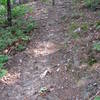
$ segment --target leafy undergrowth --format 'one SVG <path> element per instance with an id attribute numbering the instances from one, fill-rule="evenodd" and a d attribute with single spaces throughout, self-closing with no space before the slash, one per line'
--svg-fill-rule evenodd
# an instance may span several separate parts
<path id="1" fill-rule="evenodd" d="M 26 16 L 29 11 L 30 13 L 31 9 L 29 6 L 23 5 L 19 5 L 21 6 L 17 6 L 12 9 L 12 19 L 13 17 L 12 21 L 13 25 L 11 27 L 5 26 L 7 25 L 6 18 L 6 8 L 3 6 L 0 7 L 0 78 L 4 76 L 7 72 L 7 70 L 5 69 L 3 69 L 4 63 L 7 62 L 9 57 L 6 56 L 9 55 L 14 51 L 16 53 L 17 51 L 21 51 L 25 50 L 26 46 L 26 44 L 30 41 L 31 31 L 33 31 L 37 26 L 36 22 L 34 21 L 32 17 L 30 17 Z"/>
<path id="2" fill-rule="evenodd" d="M 67 33 L 70 38 L 70 43 L 67 43 L 67 48 L 70 47 L 68 48 L 72 47 L 71 50 L 72 55 L 73 57 L 69 63 L 68 67 L 67 65 L 68 71 L 68 72 L 72 74 L 75 79 L 79 82 L 82 78 L 87 79 L 93 75 L 93 78 L 91 78 L 92 81 L 96 83 L 97 83 L 98 87 L 100 85 L 98 82 L 99 78 L 96 76 L 99 75 L 100 69 L 100 22 L 98 17 L 100 17 L 99 13 L 98 15 L 98 10 L 96 11 L 91 10 L 87 8 L 82 8 L 84 7 L 79 5 L 82 5 L 78 2 L 78 6 L 76 8 L 76 2 L 74 4 L 75 7 L 73 7 L 74 10 L 72 16 L 70 17 L 70 21 L 66 20 L 68 19 L 64 17 L 62 17 L 62 20 L 65 20 L 67 25 L 66 26 Z M 93 86 L 92 92 L 91 90 L 88 90 L 88 93 L 91 94 L 90 96 L 89 94 L 89 99 L 92 96 L 94 96 L 99 90 L 97 87 L 96 91 Z M 93 100 L 100 100 L 100 97 L 97 97 Z M 83 87 L 85 88 L 89 88 L 89 84 Z M 86 3 L 86 0 L 77 0 L 77 1 L 85 1 Z M 93 82 L 89 83 L 92 84 L 92 83 Z M 87 0 L 88 2 L 89 0 Z M 89 1 L 93 1 L 91 0 Z M 90 6 L 92 6 L 93 4 Z M 87 90 L 86 91 L 87 93 Z"/>
<path id="3" fill-rule="evenodd" d="M 8 59 L 8 56 L 2 55 L 0 55 L 0 78 L 2 78 L 7 72 L 7 70 L 3 68 L 6 61 L 7 63 Z"/>
<path id="4" fill-rule="evenodd" d="M 84 7 L 88 8 L 94 11 L 95 10 L 99 8 L 100 4 L 100 0 L 74 0 L 74 2 L 78 2 L 80 5 L 80 2 L 83 6 L 84 4 Z"/>
<path id="5" fill-rule="evenodd" d="M 100 100 L 100 96 L 97 96 L 97 98 L 96 96 L 94 100 Z"/>
<path id="6" fill-rule="evenodd" d="M 84 0 L 85 5 L 90 8 L 94 10 L 95 10 L 98 5 L 99 5 L 100 1 L 98 0 Z"/>
<path id="7" fill-rule="evenodd" d="M 82 56 L 79 58 L 83 58 L 79 60 L 83 60 L 79 62 L 83 63 L 81 62 L 88 63 L 89 66 L 91 66 L 96 63 L 98 63 L 100 58 L 96 55 L 99 55 L 100 53 L 100 33 L 99 35 L 100 31 L 100 21 L 99 21 L 96 19 L 92 18 L 93 14 L 91 17 L 91 19 L 89 19 L 87 13 L 86 15 L 86 11 L 84 12 L 83 8 L 82 11 L 77 12 L 79 13 L 78 15 L 82 13 L 83 13 L 82 15 L 77 17 L 78 18 L 74 17 L 73 18 L 74 14 L 75 16 L 77 15 L 73 13 L 71 21 L 70 22 L 67 28 L 68 33 L 70 37 L 74 42 L 75 45 L 78 45 L 79 49 L 80 48 L 79 52 L 80 54 L 78 55 Z M 85 57 L 87 58 L 85 59 L 83 55 L 87 55 Z M 93 11 L 90 12 L 93 13 Z"/>
<path id="8" fill-rule="evenodd" d="M 14 50 L 15 49 L 21 45 L 22 43 L 23 47 L 30 39 L 30 35 L 28 33 L 36 27 L 36 24 L 34 20 L 30 19 L 25 19 L 19 18 L 21 19 L 17 19 L 13 21 L 14 25 L 12 27 L 2 28 L 1 27 L 0 34 L 0 52 L 2 52 L 8 48 L 14 46 Z"/>

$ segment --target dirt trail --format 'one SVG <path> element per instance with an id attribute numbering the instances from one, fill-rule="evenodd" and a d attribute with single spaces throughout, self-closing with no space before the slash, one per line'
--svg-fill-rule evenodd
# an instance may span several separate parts
<path id="1" fill-rule="evenodd" d="M 7 66 L 11 68 L 9 71 L 9 73 L 6 77 L 1 80 L 0 87 L 0 100 L 85 100 L 84 97 L 80 97 L 82 96 L 84 91 L 81 93 L 79 90 L 78 86 L 76 85 L 76 81 L 72 76 L 72 74 L 68 73 L 67 70 L 66 66 L 68 61 L 72 58 L 72 54 L 69 49 L 69 51 L 65 49 L 65 43 L 69 41 L 69 37 L 64 35 L 66 32 L 62 23 L 61 17 L 65 16 L 69 18 L 72 12 L 72 4 L 71 0 L 54 0 L 56 1 L 56 5 L 57 6 L 53 7 L 49 4 L 42 3 L 38 1 L 36 1 L 33 5 L 35 9 L 35 11 L 33 15 L 34 19 L 38 21 L 39 27 L 35 34 L 32 38 L 32 40 L 27 49 L 23 52 L 16 55 L 9 62 Z M 43 86 L 49 89 L 49 91 L 44 96 L 39 94 L 39 92 Z M 46 74 L 46 75 L 43 74 L 47 73 Z"/>

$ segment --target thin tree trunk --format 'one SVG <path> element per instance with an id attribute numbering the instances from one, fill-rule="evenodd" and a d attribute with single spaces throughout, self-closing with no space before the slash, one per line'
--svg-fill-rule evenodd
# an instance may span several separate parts
<path id="1" fill-rule="evenodd" d="M 12 22 L 11 9 L 11 4 L 10 0 L 7 0 L 7 16 L 8 26 L 12 26 Z"/>
<path id="2" fill-rule="evenodd" d="M 54 7 L 55 3 L 55 0 L 52 0 L 52 4 Z"/>

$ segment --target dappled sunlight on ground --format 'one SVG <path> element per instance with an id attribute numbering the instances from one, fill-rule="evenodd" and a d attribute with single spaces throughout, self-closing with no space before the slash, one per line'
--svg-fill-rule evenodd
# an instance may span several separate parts
<path id="1" fill-rule="evenodd" d="M 20 77 L 20 73 L 15 73 L 17 72 L 13 73 L 13 74 L 8 72 L 6 76 L 4 76 L 1 80 L 0 78 L 0 82 L 1 82 L 7 85 L 15 84 L 19 79 Z"/>
<path id="2" fill-rule="evenodd" d="M 36 44 L 36 48 L 30 48 L 28 51 L 29 54 L 34 54 L 35 57 L 39 56 L 43 56 L 51 54 L 56 52 L 61 49 L 62 46 L 59 44 L 51 42 L 39 42 Z"/>
<path id="3" fill-rule="evenodd" d="M 38 9 L 38 12 L 36 12 L 36 16 L 42 15 L 40 14 L 42 13 L 47 13 L 47 9 L 43 8 L 42 9 Z"/>
<path id="4" fill-rule="evenodd" d="M 91 70 L 96 70 L 98 73 L 100 70 L 100 63 L 96 63 L 92 65 Z"/>

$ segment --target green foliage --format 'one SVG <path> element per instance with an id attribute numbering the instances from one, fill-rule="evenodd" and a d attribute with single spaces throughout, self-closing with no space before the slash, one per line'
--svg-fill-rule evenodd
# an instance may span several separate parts
<path id="1" fill-rule="evenodd" d="M 74 11 L 76 12 L 72 13 L 72 17 L 71 15 L 72 19 L 79 19 L 80 17 L 84 17 L 84 14 L 82 12 L 78 12 Z"/>
<path id="2" fill-rule="evenodd" d="M 64 14 L 61 18 L 61 20 L 65 21 L 66 20 L 66 16 Z"/>
<path id="3" fill-rule="evenodd" d="M 97 51 L 100 51 L 100 40 L 99 42 L 95 42 L 93 45 L 93 49 Z"/>
<path id="4" fill-rule="evenodd" d="M 0 51 L 4 50 L 5 48 L 6 50 L 6 47 L 11 45 L 12 43 L 16 41 L 17 38 L 10 32 L 12 31 L 9 31 L 9 29 L 4 30 L 5 29 L 0 30 L 1 35 L 0 33 L 1 37 L 0 35 Z"/>
<path id="5" fill-rule="evenodd" d="M 0 51 L 2 51 L 8 47 L 9 46 L 10 46 L 16 42 L 20 40 L 22 41 L 21 43 L 23 44 L 24 42 L 24 44 L 28 41 L 30 40 L 30 36 L 26 33 L 28 33 L 32 30 L 37 27 L 36 22 L 32 19 L 34 18 L 28 17 L 30 18 L 25 19 L 23 15 L 24 15 L 31 9 L 27 6 L 23 5 L 19 6 L 18 6 L 13 9 L 12 10 L 12 14 L 14 19 L 12 20 L 13 24 L 13 25 L 12 27 L 2 28 L 0 30 Z M 0 18 L 1 20 L 0 19 L 0 24 L 4 24 L 3 25 L 5 24 L 5 20 L 3 16 L 5 16 L 5 13 L 7 12 L 5 12 L 1 14 L 2 18 Z"/>
<path id="6" fill-rule="evenodd" d="M 88 23 L 83 22 L 85 23 L 72 22 L 69 27 L 69 30 L 68 28 L 70 35 L 73 37 L 71 38 L 77 39 L 78 38 L 83 34 L 88 31 L 89 28 Z"/>
<path id="7" fill-rule="evenodd" d="M 0 5 L 0 16 L 4 16 L 6 13 L 6 8 L 2 5 Z"/>
<path id="8" fill-rule="evenodd" d="M 6 6 L 7 4 L 7 0 L 0 0 L 0 5 L 2 5 Z M 12 5 L 14 0 L 10 0 L 11 2 Z"/>
<path id="9" fill-rule="evenodd" d="M 21 44 L 19 44 L 16 49 L 17 51 L 21 51 L 25 50 L 25 46 Z"/>
<path id="10" fill-rule="evenodd" d="M 28 43 L 26 42 L 30 40 L 30 36 L 27 34 L 26 33 L 30 32 L 32 30 L 36 27 L 36 25 L 34 21 L 31 21 L 31 22 L 24 19 L 25 20 L 21 20 L 19 23 L 17 19 L 17 24 L 16 22 L 15 26 L 9 27 L 5 29 L 2 28 L 0 31 L 0 51 L 2 51 L 7 48 L 7 47 L 12 45 L 14 43 L 20 40 L 23 41 L 20 43 L 24 44 L 22 43 Z"/>
<path id="11" fill-rule="evenodd" d="M 0 63 L 0 68 L 3 68 L 4 64 L 2 63 Z"/>
<path id="12" fill-rule="evenodd" d="M 85 6 L 93 10 L 96 10 L 97 6 L 100 4 L 100 0 L 73 0 L 74 3 L 84 3 Z"/>
<path id="13" fill-rule="evenodd" d="M 96 29 L 99 30 L 100 28 L 100 21 L 97 21 L 96 24 Z"/>
<path id="14" fill-rule="evenodd" d="M 94 100 L 100 100 L 100 96 L 96 96 Z"/>
<path id="15" fill-rule="evenodd" d="M 96 63 L 97 61 L 94 57 L 90 57 L 88 61 L 88 63 L 90 66 Z"/>
<path id="16" fill-rule="evenodd" d="M 4 26 L 2 27 L 0 27 L 0 54 L 2 54 L 4 50 L 10 48 L 10 47 L 14 47 L 14 50 L 21 51 L 23 51 L 25 48 L 26 43 L 30 40 L 30 36 L 29 34 L 33 29 L 37 27 L 37 25 L 35 21 L 33 20 L 34 19 L 25 15 L 27 13 L 31 11 L 31 8 L 29 6 L 25 5 L 20 5 L 13 8 L 12 6 L 12 25 L 11 27 L 7 27 L 6 24 L 7 21 L 6 20 L 7 16 L 6 18 L 7 13 L 6 6 L 7 0 L 0 0 L 0 26 Z M 2 55 L 0 55 L 0 78 L 1 78 L 8 72 L 6 71 L 8 70 L 4 69 L 4 65 L 8 60 L 8 56 Z M 13 4 L 13 0 L 11 0 L 12 5 Z M 25 16 L 27 17 L 26 19 Z"/>
<path id="17" fill-rule="evenodd" d="M 100 0 L 84 0 L 85 5 L 90 8 L 94 10 L 95 10 L 98 5 L 100 2 Z"/>
<path id="18" fill-rule="evenodd" d="M 7 71 L 7 70 L 3 68 L 5 62 L 6 63 L 8 60 L 8 56 L 4 55 L 0 55 L 0 78 L 1 78 L 6 75 Z"/>
<path id="19" fill-rule="evenodd" d="M 0 55 L 0 64 L 4 63 L 8 61 L 8 56 L 4 55 Z"/>
<path id="20" fill-rule="evenodd" d="M 21 17 L 22 19 L 22 15 L 23 17 L 26 13 L 31 11 L 31 7 L 30 7 L 26 5 L 20 5 L 18 6 L 17 6 L 13 8 L 12 9 L 12 18 L 14 19 L 18 19 L 16 18 Z M 6 21 L 6 17 L 7 13 L 6 6 L 2 5 L 0 5 L 0 24 L 4 24 L 3 25 L 8 21 Z"/>
<path id="21" fill-rule="evenodd" d="M 21 17 L 25 15 L 30 9 L 28 6 L 24 5 L 20 5 L 15 7 L 12 9 L 12 17 L 16 18 L 21 16 Z"/>
<path id="22" fill-rule="evenodd" d="M 7 70 L 5 69 L 1 69 L 0 72 L 0 78 L 1 78 L 7 74 Z"/>
<path id="23" fill-rule="evenodd" d="M 87 32 L 89 27 L 87 23 L 83 23 L 81 26 L 81 28 L 83 32 Z"/>
<path id="24" fill-rule="evenodd" d="M 70 29 L 73 30 L 77 29 L 79 27 L 78 23 L 72 22 L 70 26 Z"/>
<path id="25" fill-rule="evenodd" d="M 75 39 L 79 38 L 79 34 L 75 32 L 76 33 L 72 34 L 72 37 Z"/>
<path id="26" fill-rule="evenodd" d="M 41 0 L 41 2 L 49 3 L 48 2 L 50 1 L 48 0 Z"/>
<path id="27" fill-rule="evenodd" d="M 76 23 L 72 22 L 70 25 L 69 30 L 69 32 L 72 37 L 72 38 L 76 39 L 79 38 L 79 34 L 77 32 L 73 32 L 80 26 Z"/>
<path id="28" fill-rule="evenodd" d="M 6 23 L 5 22 L 6 16 L 5 18 L 6 14 L 6 8 L 2 5 L 0 5 L 0 24 Z"/>
<path id="29" fill-rule="evenodd" d="M 29 20 L 28 19 L 26 24 L 27 28 L 25 30 L 27 33 L 31 31 L 32 30 L 37 27 L 37 25 L 35 21 L 31 18 Z"/>
<path id="30" fill-rule="evenodd" d="M 6 5 L 7 1 L 8 0 L 0 0 L 0 5 Z"/>

